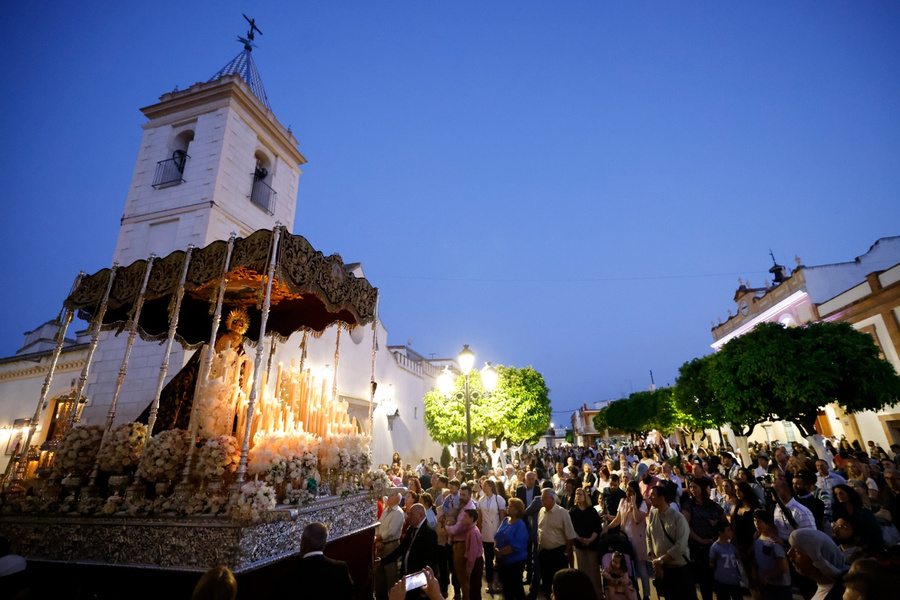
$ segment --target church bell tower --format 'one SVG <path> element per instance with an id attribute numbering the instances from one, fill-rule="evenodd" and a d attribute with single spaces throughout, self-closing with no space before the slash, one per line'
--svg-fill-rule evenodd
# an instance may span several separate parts
<path id="1" fill-rule="evenodd" d="M 250 28 L 246 36 L 237 38 L 245 48 L 205 83 L 196 83 L 188 89 L 164 94 L 157 103 L 140 110 L 150 120 L 143 125 L 144 132 L 125 206 L 113 260 L 125 266 L 152 253 L 162 256 L 192 244 L 202 247 L 218 239 L 227 239 L 232 231 L 243 237 L 259 229 L 270 229 L 279 221 L 291 230 L 294 222 L 300 167 L 306 160 L 297 148 L 297 140 L 277 119 L 272 111 L 252 55 L 254 34 L 261 32 L 249 18 Z"/>
<path id="2" fill-rule="evenodd" d="M 161 257 L 192 244 L 198 248 L 229 237 L 232 231 L 242 238 L 259 229 L 270 229 L 279 221 L 291 231 L 295 215 L 300 166 L 307 162 L 297 149 L 297 140 L 274 116 L 252 56 L 254 33 L 261 33 L 250 19 L 251 27 L 246 37 L 237 38 L 245 45 L 242 51 L 205 83 L 196 83 L 188 89 L 164 94 L 157 103 L 140 110 L 150 120 L 143 125 L 144 132 L 124 210 L 113 259 L 124 267 L 153 253 Z M 104 330 L 84 395 L 90 400 L 83 414 L 84 423 L 102 423 L 112 398 L 125 351 L 126 337 Z M 136 339 L 117 412 L 117 419 L 133 420 L 150 404 L 156 388 L 163 349 L 159 344 Z M 189 357 L 178 345 L 172 351 L 168 376 L 169 380 Z"/>

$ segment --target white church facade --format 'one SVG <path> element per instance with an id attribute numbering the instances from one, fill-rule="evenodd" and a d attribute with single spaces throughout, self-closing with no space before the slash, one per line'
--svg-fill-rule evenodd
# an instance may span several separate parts
<path id="1" fill-rule="evenodd" d="M 111 262 L 123 267 L 153 255 L 161 257 L 190 246 L 201 248 L 217 240 L 226 240 L 233 234 L 240 238 L 262 229 L 270 230 L 279 223 L 292 231 L 296 215 L 300 168 L 305 162 L 293 134 L 280 123 L 271 109 L 248 46 L 209 81 L 163 95 L 157 103 L 141 109 L 147 119 Z M 347 403 L 363 430 L 369 427 L 370 379 L 377 381 L 372 420 L 373 461 L 387 464 L 395 450 L 411 464 L 421 457 L 440 456 L 441 447 L 430 439 L 425 427 L 423 396 L 436 386 L 439 366 L 404 346 L 388 347 L 387 330 L 375 314 L 375 327 L 365 326 L 338 335 L 334 327 L 317 336 L 309 336 L 304 364 L 314 369 L 333 369 L 337 361 L 336 396 Z M 0 458 L 1 474 L 26 436 L 34 413 L 41 416 L 30 446 L 38 446 L 56 429 L 60 410 L 85 373 L 83 424 L 104 424 L 122 366 L 128 334 L 103 331 L 92 360 L 88 361 L 91 335 L 87 330 L 76 332 L 70 327 L 42 407 L 38 407 L 60 325 L 52 320 L 25 334 L 24 346 L 13 356 L 0 359 L 0 446 L 7 450 Z M 115 415 L 115 424 L 135 420 L 155 397 L 164 350 L 161 343 L 137 339 L 131 352 Z M 300 359 L 302 334 L 298 332 L 276 347 L 271 360 L 287 364 Z M 186 364 L 192 353 L 174 344 L 166 379 L 169 380 Z M 365 277 L 360 264 L 344 265 L 358 278 Z"/>
<path id="2" fill-rule="evenodd" d="M 757 288 L 742 280 L 734 296 L 735 312 L 728 311 L 728 319 L 712 325 L 713 349 L 717 351 L 730 340 L 750 331 L 759 323 L 774 322 L 790 327 L 821 321 L 850 323 L 854 328 L 870 334 L 886 360 L 900 373 L 900 235 L 878 239 L 866 253 L 846 262 L 805 267 L 797 257 L 797 267 L 791 272 L 777 264 L 770 271 L 774 276 L 774 281 Z M 847 438 L 850 442 L 857 441 L 864 447 L 869 440 L 886 449 L 892 444 L 900 442 L 900 404 L 886 407 L 879 411 L 865 411 L 854 414 L 846 413 L 839 404 L 833 403 L 820 409 L 816 424 L 817 432 L 826 437 Z M 790 422 L 774 421 L 758 425 L 749 440 L 763 442 L 769 441 L 790 442 L 803 439 L 800 433 Z M 733 432 L 728 427 L 724 427 L 730 440 L 735 444 Z"/>

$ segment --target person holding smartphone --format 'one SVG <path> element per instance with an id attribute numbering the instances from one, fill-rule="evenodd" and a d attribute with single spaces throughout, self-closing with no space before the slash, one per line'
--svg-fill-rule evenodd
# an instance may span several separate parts
<path id="1" fill-rule="evenodd" d="M 398 581 L 392 588 L 389 595 L 389 600 L 405 600 L 410 599 L 445 600 L 444 595 L 441 593 L 440 584 L 433 571 L 429 566 L 421 571 L 406 576 Z"/>

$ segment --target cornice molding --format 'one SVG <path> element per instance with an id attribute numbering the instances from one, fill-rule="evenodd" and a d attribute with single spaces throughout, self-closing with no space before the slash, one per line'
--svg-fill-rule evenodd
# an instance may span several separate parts
<path id="1" fill-rule="evenodd" d="M 257 99 L 248 86 L 239 75 L 234 74 L 209 82 L 196 84 L 187 90 L 161 95 L 159 103 L 142 108 L 141 112 L 153 122 L 153 126 L 179 123 L 187 119 L 194 118 L 220 108 L 232 107 L 245 113 L 249 123 L 258 123 L 265 133 L 277 147 L 278 151 L 287 155 L 294 164 L 299 166 L 308 162 L 297 148 L 297 140 L 277 119 L 272 111 L 268 109 Z M 145 129 L 151 124 L 145 124 Z"/>
<path id="2" fill-rule="evenodd" d="M 38 375 L 43 375 L 47 373 L 50 366 L 41 364 L 26 368 L 0 372 L 0 381 L 9 381 L 17 379 L 23 379 L 32 378 Z M 72 360 L 73 361 L 58 362 L 55 372 L 74 370 L 83 368 L 87 358 Z"/>

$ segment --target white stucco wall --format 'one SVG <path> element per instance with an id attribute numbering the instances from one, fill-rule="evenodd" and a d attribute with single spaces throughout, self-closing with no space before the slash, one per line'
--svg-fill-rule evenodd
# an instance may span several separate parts
<path id="1" fill-rule="evenodd" d="M 38 363 L 30 357 L 0 363 L 0 451 L 0 472 L 4 472 L 11 457 L 5 453 L 11 436 L 15 433 L 11 428 L 16 419 L 31 419 L 34 415 L 49 366 L 50 355 L 42 357 Z M 36 434 L 36 439 L 42 441 L 51 419 L 54 406 L 53 399 L 60 395 L 67 393 L 72 389 L 73 381 L 79 377 L 86 353 L 84 349 L 62 353 L 47 395 L 40 426 Z"/>

